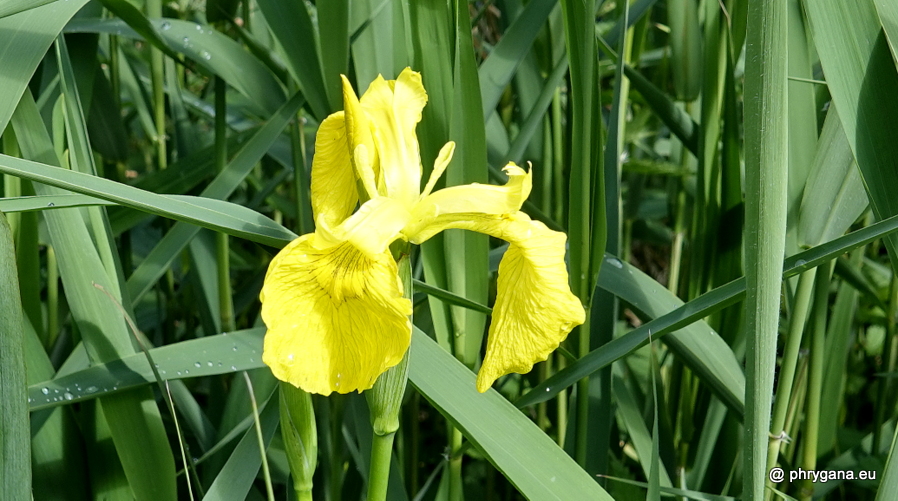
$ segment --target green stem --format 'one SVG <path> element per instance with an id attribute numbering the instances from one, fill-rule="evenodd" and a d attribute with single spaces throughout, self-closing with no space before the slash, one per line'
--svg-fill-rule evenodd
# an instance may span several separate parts
<path id="1" fill-rule="evenodd" d="M 560 447 L 564 448 L 566 439 L 568 416 L 568 390 L 564 389 L 559 392 L 556 399 L 557 403 L 557 414 L 556 418 L 557 428 L 557 442 Z M 556 352 L 554 355 L 557 359 L 558 372 L 563 371 L 567 365 L 567 359 L 561 354 Z"/>
<path id="2" fill-rule="evenodd" d="M 153 96 L 154 119 L 156 131 L 157 160 L 159 169 L 163 170 L 167 168 L 167 159 L 164 92 L 164 80 L 163 53 L 158 48 L 150 46 L 151 83 Z M 147 0 L 146 5 L 147 18 L 162 18 L 162 0 Z"/>
<path id="3" fill-rule="evenodd" d="M 884 349 L 881 359 L 884 365 L 880 367 L 880 372 L 890 374 L 895 370 L 897 350 L 895 346 L 896 338 L 895 318 L 898 313 L 898 275 L 894 275 L 890 285 L 888 310 L 886 320 L 886 337 L 883 345 Z M 882 450 L 882 426 L 887 417 L 887 410 L 894 407 L 888 404 L 891 400 L 890 396 L 891 378 L 883 377 L 878 382 L 876 410 L 874 416 L 874 426 L 872 451 L 875 454 Z"/>
<path id="4" fill-rule="evenodd" d="M 771 436 L 767 460 L 767 469 L 773 468 L 777 462 L 781 445 L 785 437 L 785 426 L 792 392 L 795 381 L 795 375 L 804 327 L 811 301 L 815 276 L 817 268 L 806 271 L 800 275 L 787 337 L 780 372 L 772 421 L 770 430 Z"/>
<path id="5" fill-rule="evenodd" d="M 816 470 L 822 391 L 824 382 L 825 346 L 825 335 L 827 327 L 827 319 L 830 279 L 832 264 L 821 266 L 816 280 L 814 300 L 810 346 L 810 364 L 804 427 L 802 456 L 800 464 L 801 468 L 807 471 Z M 814 489 L 811 480 L 806 480 L 801 483 L 799 499 L 806 501 L 810 501 Z"/>
<path id="6" fill-rule="evenodd" d="M 454 427 L 450 427 L 450 444 L 451 456 L 449 462 L 449 501 L 460 501 L 464 499 L 462 469 L 462 460 L 464 455 L 460 448 L 462 447 L 463 437 L 460 431 Z"/>
<path id="7" fill-rule="evenodd" d="M 369 472 L 367 496 L 367 501 L 382 501 L 386 499 L 389 479 L 393 440 L 394 442 L 395 432 L 381 435 L 375 433 L 373 436 L 371 456 L 371 463 Z"/>
<path id="8" fill-rule="evenodd" d="M 236 330 L 233 307 L 230 278 L 229 241 L 228 235 L 223 233 L 216 233 L 216 255 L 218 282 L 218 291 L 221 325 L 221 329 L 225 332 L 230 332 Z M 217 172 L 223 171 L 227 162 L 226 82 L 217 75 L 214 79 L 215 109 L 215 163 Z"/>
<path id="9" fill-rule="evenodd" d="M 578 464 L 585 466 L 587 457 L 588 447 L 589 411 L 589 378 L 587 377 L 578 381 L 577 385 L 576 412 L 576 426 L 575 435 L 576 439 L 575 450 L 575 458 Z M 586 317 L 587 321 L 579 327 L 580 331 L 579 342 L 579 357 L 582 357 L 589 353 L 590 349 L 589 320 L 589 310 L 587 307 L 586 312 Z"/>
<path id="10" fill-rule="evenodd" d="M 297 216 L 297 227 L 301 235 L 314 231 L 309 201 L 310 190 L 306 175 L 306 165 L 307 153 L 305 143 L 305 134 L 304 130 L 305 120 L 299 111 L 296 116 L 291 132 L 291 141 L 294 170 L 294 193 Z"/>
<path id="11" fill-rule="evenodd" d="M 51 348 L 55 345 L 59 331 L 59 273 L 55 248 L 51 245 L 47 245 L 47 300 L 48 318 L 46 343 L 46 348 Z"/>

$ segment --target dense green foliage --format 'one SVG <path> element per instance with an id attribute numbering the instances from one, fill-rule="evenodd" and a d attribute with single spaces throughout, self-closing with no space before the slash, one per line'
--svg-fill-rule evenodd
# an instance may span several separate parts
<path id="1" fill-rule="evenodd" d="M 510 161 L 533 166 L 533 192 L 522 211 L 567 235 L 571 289 L 584 304 L 588 322 L 573 331 L 562 347 L 527 375 L 507 375 L 482 395 L 474 387 L 504 242 L 451 229 L 411 252 L 414 331 L 406 391 L 388 475 L 375 478 L 391 500 L 697 499 L 774 498 L 774 489 L 797 499 L 891 499 L 898 490 L 898 453 L 894 453 L 898 396 L 898 233 L 898 3 L 891 0 L 484 0 L 206 0 L 4 0 L 0 5 L 0 496 L 19 499 L 30 487 L 34 500 L 293 499 L 310 484 L 314 500 L 364 499 L 377 446 L 363 394 L 314 396 L 284 391 L 261 360 L 263 334 L 258 297 L 268 264 L 279 248 L 315 228 L 310 205 L 310 172 L 318 123 L 342 108 L 341 73 L 361 93 L 378 74 L 392 80 L 407 66 L 421 72 L 429 99 L 418 130 L 425 181 L 441 146 L 452 139 L 459 147 L 440 185 L 505 182 L 501 168 Z M 277 427 L 314 412 L 316 427 L 292 430 L 318 457 L 314 474 L 287 462 L 299 449 Z M 855 480 L 789 479 L 798 469 L 850 471 Z M 773 467 L 784 469 L 784 482 L 764 482 Z"/>

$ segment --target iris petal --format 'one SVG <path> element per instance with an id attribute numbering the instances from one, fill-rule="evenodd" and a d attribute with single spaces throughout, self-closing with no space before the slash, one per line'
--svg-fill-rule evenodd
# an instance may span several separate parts
<path id="1" fill-rule="evenodd" d="M 312 162 L 311 183 L 311 197 L 314 219 L 322 218 L 331 226 L 337 225 L 351 215 L 357 204 L 358 198 L 355 178 L 350 161 L 350 155 L 343 111 L 328 116 L 320 125 L 315 144 L 316 152 Z"/>
<path id="2" fill-rule="evenodd" d="M 532 174 L 511 163 L 503 169 L 509 178 L 504 186 L 473 184 L 449 187 L 428 195 L 415 205 L 412 212 L 412 220 L 404 232 L 412 243 L 419 244 L 428 239 L 458 221 L 468 221 L 481 215 L 510 215 L 518 212 L 531 191 L 532 185 Z"/>
<path id="3" fill-rule="evenodd" d="M 423 236 L 451 228 L 465 229 L 484 233 L 508 241 L 510 245 L 499 265 L 497 298 L 493 310 L 485 357 L 477 378 L 477 389 L 482 392 L 487 390 L 497 378 L 513 372 L 525 373 L 530 371 L 534 363 L 544 360 L 566 337 L 572 328 L 583 323 L 585 319 L 584 307 L 570 289 L 566 266 L 564 261 L 566 236 L 562 233 L 550 230 L 542 222 L 532 221 L 523 211 L 502 215 L 476 213 L 461 213 L 440 215 L 429 220 L 430 226 L 414 237 L 416 242 Z"/>
<path id="4" fill-rule="evenodd" d="M 407 68 L 393 81 L 386 81 L 380 76 L 374 80 L 360 100 L 362 107 L 371 121 L 378 150 L 386 195 L 411 205 L 419 196 L 422 170 L 417 139 L 415 129 L 422 116 L 422 111 L 427 101 L 427 95 L 423 87 L 420 74 Z"/>
<path id="5" fill-rule="evenodd" d="M 309 392 L 327 395 L 334 391 L 344 393 L 369 389 L 381 373 L 398 363 L 409 346 L 411 327 L 408 317 L 411 313 L 411 302 L 403 297 L 396 264 L 388 251 L 376 256 L 370 256 L 346 242 L 334 246 L 324 245 L 314 233 L 296 239 L 279 253 L 270 265 L 260 297 L 263 303 L 262 317 L 268 329 L 264 342 L 263 360 L 277 377 Z"/>

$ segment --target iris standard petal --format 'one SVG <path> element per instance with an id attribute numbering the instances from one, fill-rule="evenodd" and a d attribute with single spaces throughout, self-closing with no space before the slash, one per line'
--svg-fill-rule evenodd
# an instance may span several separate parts
<path id="1" fill-rule="evenodd" d="M 346 242 L 333 246 L 323 245 L 315 234 L 307 234 L 295 240 L 281 251 L 271 263 L 260 296 L 262 303 L 262 317 L 268 328 L 264 341 L 263 360 L 277 377 L 309 392 L 327 395 L 334 391 L 345 393 L 370 389 L 380 374 L 400 361 L 410 343 L 411 325 L 408 317 L 411 313 L 411 302 L 403 297 L 396 264 L 388 250 L 372 258 Z"/>
<path id="2" fill-rule="evenodd" d="M 368 155 L 367 159 L 378 183 L 382 184 L 380 173 L 379 163 L 372 125 L 350 83 L 346 77 L 341 75 L 343 86 L 343 91 L 345 122 L 345 127 L 348 139 L 348 150 L 352 159 L 356 178 L 361 178 L 358 172 L 358 167 L 355 163 L 354 153 L 360 145 L 364 145 Z"/>
<path id="3" fill-rule="evenodd" d="M 358 195 L 355 176 L 350 161 L 350 153 L 344 118 L 344 112 L 340 111 L 329 116 L 320 124 L 315 143 L 316 152 L 312 162 L 311 181 L 311 198 L 314 220 L 322 218 L 331 226 L 336 226 L 352 214 L 358 202 Z"/>
<path id="4" fill-rule="evenodd" d="M 419 150 L 415 129 L 422 116 L 422 111 L 427 101 L 427 95 L 423 87 L 420 74 L 407 68 L 393 81 L 386 81 L 380 76 L 372 82 L 360 101 L 362 107 L 371 121 L 379 156 L 386 196 L 402 201 L 410 206 L 419 196 L 422 171 Z"/>

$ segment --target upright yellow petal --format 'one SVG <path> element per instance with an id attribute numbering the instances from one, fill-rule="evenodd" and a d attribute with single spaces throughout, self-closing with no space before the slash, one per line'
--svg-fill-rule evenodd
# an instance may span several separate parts
<path id="1" fill-rule="evenodd" d="M 344 393 L 369 389 L 381 373 L 398 363 L 409 346 L 411 327 L 408 317 L 411 312 L 411 302 L 403 297 L 396 264 L 388 251 L 372 258 L 346 242 L 333 246 L 323 244 L 315 234 L 307 234 L 295 240 L 281 251 L 271 263 L 260 296 L 262 303 L 262 317 L 268 329 L 264 342 L 263 361 L 269 366 L 276 377 L 309 392 L 327 395 L 334 391 Z"/>
<path id="2" fill-rule="evenodd" d="M 341 75 L 343 88 L 345 123 L 348 139 L 348 146 L 353 167 L 357 178 L 362 178 L 362 173 L 358 172 L 360 168 L 366 168 L 356 164 L 357 160 L 354 155 L 360 144 L 364 145 L 368 156 L 367 161 L 374 173 L 375 179 L 380 182 L 379 161 L 371 122 L 361 104 L 349 81 L 345 76 Z"/>
<path id="3" fill-rule="evenodd" d="M 344 112 L 340 111 L 329 116 L 320 124 L 315 143 L 316 152 L 312 162 L 311 181 L 311 202 L 315 220 L 323 219 L 328 224 L 335 227 L 352 214 L 358 202 L 356 179 L 350 160 L 350 150 L 344 122 Z"/>
<path id="4" fill-rule="evenodd" d="M 418 197 L 422 172 L 418 143 L 415 131 L 417 123 L 421 120 L 422 111 L 427 101 L 427 96 L 422 84 L 420 74 L 406 67 L 395 81 L 386 81 L 380 76 L 372 82 L 360 101 L 362 107 L 371 121 L 380 161 L 380 167 L 387 196 L 411 205 Z"/>

